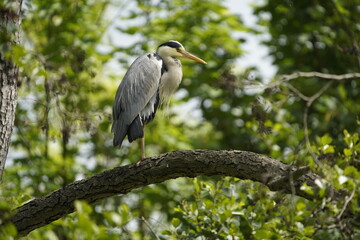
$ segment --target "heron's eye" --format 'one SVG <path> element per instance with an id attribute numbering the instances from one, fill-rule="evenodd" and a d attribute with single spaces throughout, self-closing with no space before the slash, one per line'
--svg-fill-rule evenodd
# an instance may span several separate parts
<path id="1" fill-rule="evenodd" d="M 181 49 L 180 48 L 176 48 L 177 53 L 178 52 L 181 52 Z"/>

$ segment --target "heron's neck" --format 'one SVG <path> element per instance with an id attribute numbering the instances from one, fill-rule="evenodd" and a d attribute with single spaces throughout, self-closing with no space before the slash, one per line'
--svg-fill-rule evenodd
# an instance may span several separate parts
<path id="1" fill-rule="evenodd" d="M 179 59 L 175 57 L 167 56 L 161 56 L 161 55 L 159 56 L 163 59 L 164 63 L 168 69 L 172 68 L 173 66 L 176 67 L 181 67 L 181 63 Z"/>
<path id="2" fill-rule="evenodd" d="M 181 64 L 180 60 L 174 57 L 167 56 L 163 57 L 160 55 L 163 61 L 163 63 L 166 67 L 166 71 L 163 74 L 161 78 L 159 89 L 160 91 L 160 95 L 162 102 L 168 102 L 171 96 L 179 85 L 181 81 L 182 77 L 182 71 Z"/>

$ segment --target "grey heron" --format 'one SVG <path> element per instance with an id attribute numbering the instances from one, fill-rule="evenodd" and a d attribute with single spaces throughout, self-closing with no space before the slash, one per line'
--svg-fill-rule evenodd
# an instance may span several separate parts
<path id="1" fill-rule="evenodd" d="M 114 133 L 113 146 L 121 146 L 126 134 L 130 143 L 136 139 L 141 138 L 141 159 L 145 159 L 145 152 L 144 125 L 153 120 L 160 102 L 168 101 L 170 97 L 179 85 L 182 79 L 182 66 L 179 58 L 186 58 L 194 60 L 201 63 L 206 64 L 206 62 L 186 51 L 184 47 L 179 42 L 171 40 L 158 46 L 156 53 L 148 53 L 137 58 L 129 68 L 120 84 L 116 94 L 113 106 L 113 124 L 111 130 Z"/>

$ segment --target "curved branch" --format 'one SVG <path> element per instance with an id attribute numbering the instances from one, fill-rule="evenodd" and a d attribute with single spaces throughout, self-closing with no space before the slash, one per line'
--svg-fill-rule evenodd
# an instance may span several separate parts
<path id="1" fill-rule="evenodd" d="M 23 236 L 35 229 L 46 225 L 74 211 L 74 200 L 84 200 L 90 203 L 118 194 L 126 194 L 134 189 L 180 177 L 195 177 L 201 175 L 211 176 L 216 175 L 229 176 L 261 182 L 266 185 L 272 190 L 291 194 L 292 193 L 311 200 L 315 197 L 307 194 L 299 189 L 305 182 L 308 186 L 316 188 L 315 179 L 321 178 L 313 173 L 309 173 L 309 168 L 297 168 L 265 156 L 258 154 L 244 151 L 208 150 L 189 150 L 187 151 L 175 151 L 158 156 L 145 159 L 137 164 L 132 164 L 108 170 L 89 178 L 69 184 L 63 188 L 55 191 L 46 196 L 32 200 L 16 209 L 10 220 L 16 227 L 20 236 Z M 290 182 L 295 184 L 290 187 Z"/>

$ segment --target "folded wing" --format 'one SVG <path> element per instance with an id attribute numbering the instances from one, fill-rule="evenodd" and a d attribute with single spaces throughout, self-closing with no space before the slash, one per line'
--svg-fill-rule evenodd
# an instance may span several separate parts
<path id="1" fill-rule="evenodd" d="M 143 123 L 140 114 L 146 108 L 155 109 L 151 100 L 157 97 L 160 80 L 161 76 L 162 60 L 157 54 L 153 53 L 144 55 L 136 59 L 130 67 L 124 77 L 117 91 L 113 107 L 113 123 L 111 131 L 114 133 L 114 140 L 113 142 L 114 146 L 121 145 L 127 134 L 130 142 L 143 136 Z"/>

